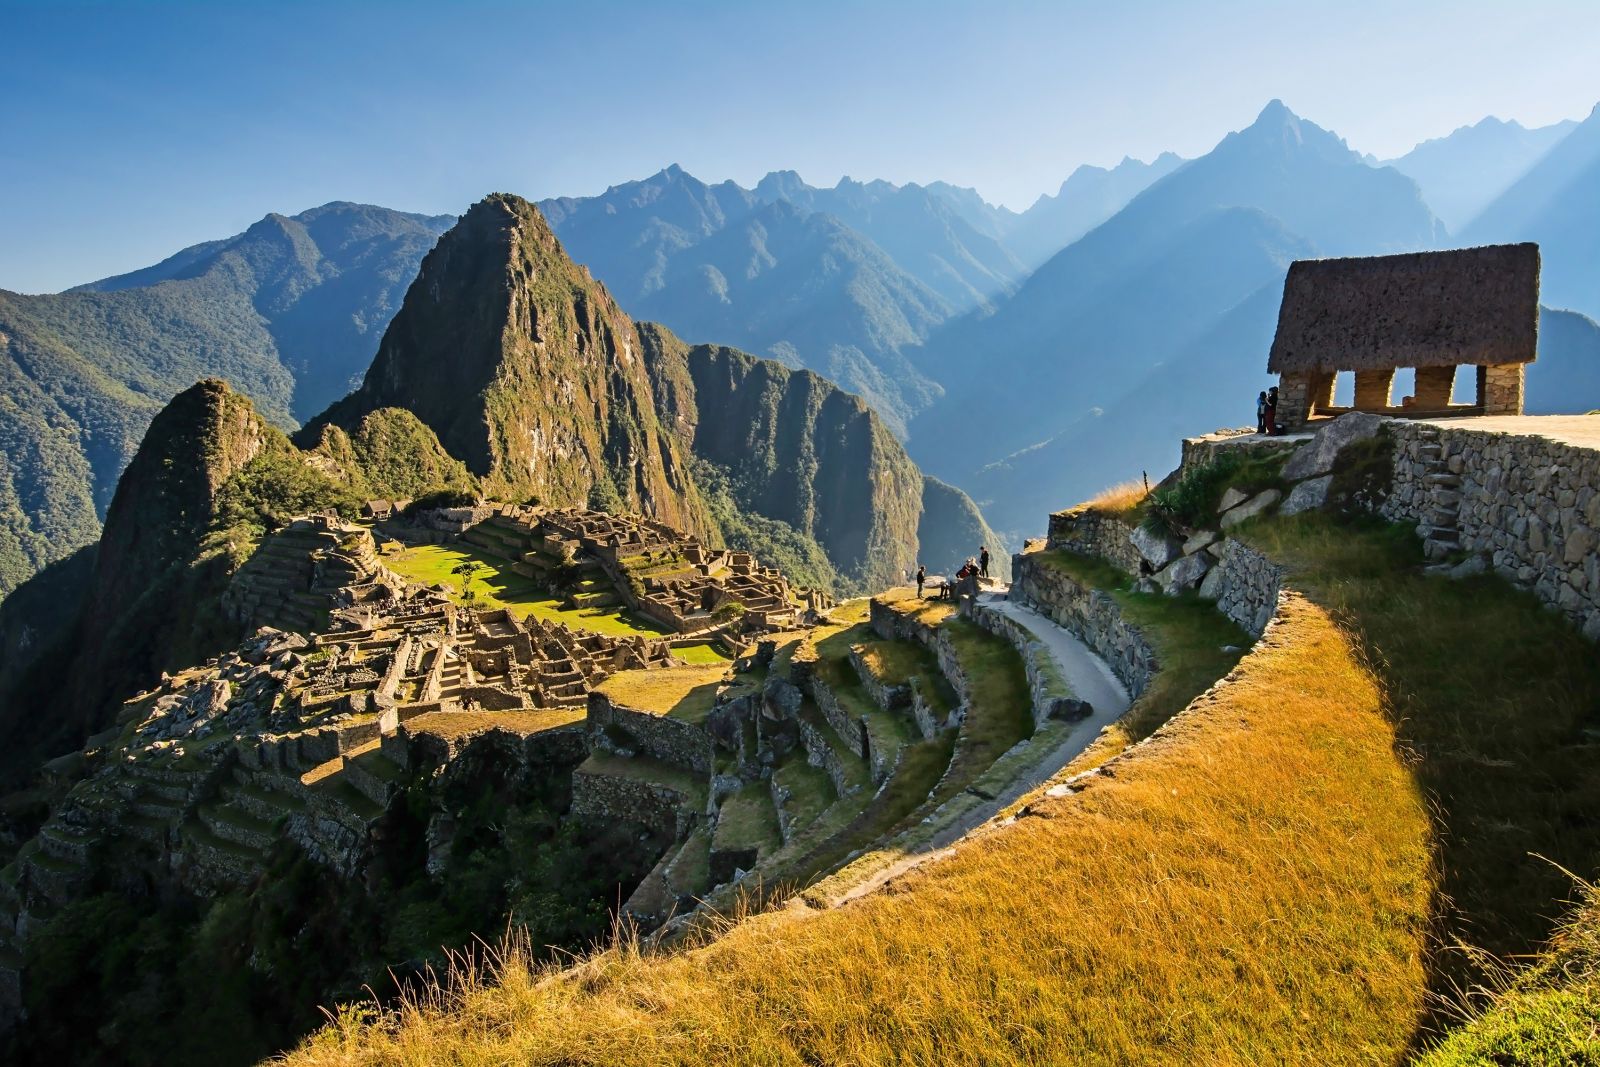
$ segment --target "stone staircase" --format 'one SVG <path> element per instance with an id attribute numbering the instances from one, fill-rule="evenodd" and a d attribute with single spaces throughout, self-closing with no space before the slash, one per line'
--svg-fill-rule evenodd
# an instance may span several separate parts
<path id="1" fill-rule="evenodd" d="M 1420 457 L 1425 469 L 1423 479 L 1429 488 L 1430 508 L 1423 521 L 1417 528 L 1418 535 L 1423 539 L 1425 556 L 1432 561 L 1441 560 L 1460 550 L 1459 517 L 1461 480 L 1459 475 L 1449 469 L 1438 430 L 1431 427 L 1424 427 L 1418 430 L 1424 441 L 1420 448 Z"/>

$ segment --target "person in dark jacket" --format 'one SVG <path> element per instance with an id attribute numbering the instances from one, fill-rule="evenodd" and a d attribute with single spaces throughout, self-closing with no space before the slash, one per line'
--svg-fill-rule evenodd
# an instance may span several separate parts
<path id="1" fill-rule="evenodd" d="M 985 578 L 989 578 L 989 568 L 991 557 L 989 551 L 986 546 L 981 546 L 980 553 L 978 558 L 979 570 L 980 575 Z"/>
<path id="2" fill-rule="evenodd" d="M 926 577 L 926 572 L 925 565 L 919 564 L 915 577 L 917 593 L 918 598 L 922 598 L 924 594 L 924 588 Z"/>
<path id="3" fill-rule="evenodd" d="M 1262 391 L 1258 394 L 1257 409 L 1257 433 L 1264 435 L 1267 433 L 1266 422 L 1267 404 L 1268 398 L 1266 391 Z"/>
<path id="4" fill-rule="evenodd" d="M 1267 391 L 1267 402 L 1265 416 L 1265 430 L 1268 435 L 1275 435 L 1279 432 L 1276 425 L 1276 413 L 1278 397 L 1278 387 L 1274 386 Z"/>

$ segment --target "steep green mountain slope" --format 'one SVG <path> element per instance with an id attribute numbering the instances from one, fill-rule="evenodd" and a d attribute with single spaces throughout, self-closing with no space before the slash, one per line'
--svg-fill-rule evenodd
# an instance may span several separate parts
<path id="1" fill-rule="evenodd" d="M 148 422 L 168 399 L 203 376 L 220 376 L 252 398 L 271 422 L 288 428 L 346 391 L 368 362 L 422 255 L 449 220 L 339 202 L 291 217 L 270 214 L 241 235 L 188 248 L 158 265 L 61 294 L 32 296 L 0 292 L 0 531 L 0 597 L 41 566 L 93 541 L 121 471 L 132 456 Z"/>
<path id="2" fill-rule="evenodd" d="M 879 417 L 861 400 L 808 371 L 799 371 L 728 348 L 706 345 L 689 346 L 658 325 L 646 323 L 639 326 L 662 417 L 699 461 L 714 466 L 742 511 L 782 523 L 819 544 L 850 587 L 870 590 L 901 582 L 920 559 L 936 571 L 946 569 L 988 543 L 993 551 L 999 543 L 965 493 L 923 477 Z"/>
<path id="3" fill-rule="evenodd" d="M 498 499 L 538 499 L 555 505 L 610 504 L 659 518 L 685 530 L 707 533 L 710 525 L 676 441 L 658 421 L 636 328 L 601 285 L 570 260 L 534 205 L 518 197 L 495 193 L 472 207 L 429 253 L 360 388 L 334 405 L 299 435 L 302 446 L 315 445 L 325 423 L 354 431 L 362 419 L 381 408 L 409 409 Z"/>

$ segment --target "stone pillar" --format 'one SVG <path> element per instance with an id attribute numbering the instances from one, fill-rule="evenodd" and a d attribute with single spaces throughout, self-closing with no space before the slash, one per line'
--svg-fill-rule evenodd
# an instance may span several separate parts
<path id="1" fill-rule="evenodd" d="M 1451 404 L 1453 384 L 1456 369 L 1453 365 L 1445 367 L 1420 367 L 1416 369 L 1415 376 L 1414 403 L 1417 408 L 1423 410 L 1434 410 L 1446 408 Z"/>
<path id="2" fill-rule="evenodd" d="M 1309 414 L 1315 414 L 1320 410 L 1325 410 L 1332 407 L 1334 403 L 1335 383 L 1336 375 L 1333 370 L 1314 372 L 1310 377 L 1307 410 Z"/>
<path id="3" fill-rule="evenodd" d="M 1485 415 L 1522 415 L 1524 406 L 1524 381 L 1525 363 L 1510 363 L 1497 365 L 1480 366 L 1478 370 L 1479 400 Z"/>
<path id="4" fill-rule="evenodd" d="M 1362 410 L 1382 410 L 1391 406 L 1391 397 L 1393 380 L 1396 372 L 1395 367 L 1356 371 L 1353 407 Z"/>
<path id="5" fill-rule="evenodd" d="M 1278 399 L 1275 419 L 1276 426 L 1286 432 L 1297 432 L 1303 429 L 1308 418 L 1311 380 L 1310 374 L 1303 372 L 1280 373 Z"/>

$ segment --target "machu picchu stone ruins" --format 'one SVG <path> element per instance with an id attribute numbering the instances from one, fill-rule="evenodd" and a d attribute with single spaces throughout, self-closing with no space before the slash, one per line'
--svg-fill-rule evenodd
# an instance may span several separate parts
<path id="1" fill-rule="evenodd" d="M 1497 11 L 1078 10 L 1072 5 L 997 5 L 972 18 L 933 8 L 744 6 L 733 19 L 672 5 L 362 11 L 335 0 L 288 23 L 263 5 L 109 5 L 7 11 L 13 204 L 0 241 L 0 1061 L 22 1067 L 919 1065 L 1376 1064 L 1409 1067 L 1600 1064 L 1600 214 L 1600 111 L 1577 118 L 1600 15 L 1543 0 Z M 1341 129 L 1324 129 L 1271 96 L 1288 69 L 1294 94 L 1341 101 Z M 292 199 L 369 189 L 441 214 Z M 680 52 L 698 77 L 663 75 Z"/>

